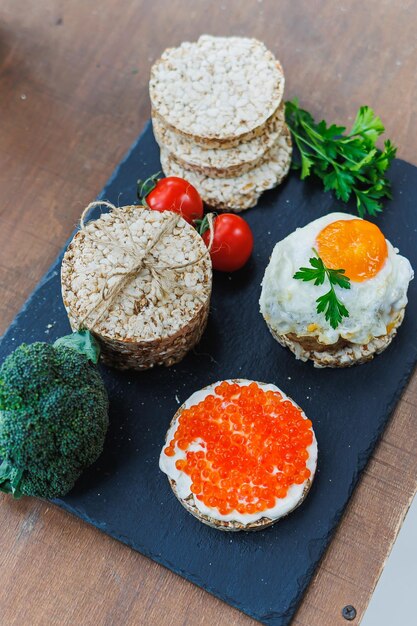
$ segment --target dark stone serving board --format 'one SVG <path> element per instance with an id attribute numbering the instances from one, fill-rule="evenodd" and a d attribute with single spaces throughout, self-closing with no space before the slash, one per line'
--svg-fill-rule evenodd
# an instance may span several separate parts
<path id="1" fill-rule="evenodd" d="M 316 184 L 301 182 L 295 173 L 280 188 L 265 193 L 257 207 L 244 214 L 256 237 L 253 257 L 245 269 L 232 275 L 215 274 L 209 325 L 199 346 L 177 366 L 130 373 L 101 368 L 111 400 L 111 424 L 102 458 L 84 474 L 71 494 L 55 503 L 165 566 L 265 624 L 287 626 L 345 508 L 360 475 L 417 361 L 417 280 L 410 283 L 408 313 L 395 341 L 385 352 L 368 364 L 345 370 L 321 370 L 297 360 L 272 338 L 258 310 L 261 279 L 275 242 L 306 223 L 331 211 L 347 209 Z M 303 407 L 313 422 L 319 445 L 319 470 L 308 498 L 297 511 L 263 532 L 230 534 L 219 532 L 201 524 L 184 510 L 172 493 L 167 480 L 158 467 L 158 458 L 168 424 L 177 408 L 192 392 L 219 379 L 243 377 L 277 384 Z M 60 293 L 60 257 L 45 276 L 5 335 L 0 346 L 0 361 L 22 341 L 52 340 L 70 331 Z M 391 169 L 394 198 L 376 220 L 388 238 L 417 266 L 417 216 L 415 206 L 417 168 L 397 159 Z M 149 123 L 100 196 L 120 205 L 135 202 L 135 181 L 160 170 L 158 149 Z"/>

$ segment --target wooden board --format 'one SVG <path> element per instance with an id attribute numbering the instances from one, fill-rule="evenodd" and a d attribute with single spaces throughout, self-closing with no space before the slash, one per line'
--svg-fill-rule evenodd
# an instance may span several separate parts
<path id="1" fill-rule="evenodd" d="M 198 346 L 174 367 L 156 367 L 146 372 L 122 372 L 104 366 L 101 371 L 110 399 L 110 425 L 101 459 L 85 472 L 70 493 L 55 503 L 269 626 L 288 626 L 344 511 L 352 492 L 417 362 L 417 345 L 409 338 L 417 336 L 417 318 L 408 312 L 417 309 L 417 282 L 409 285 L 407 313 L 393 345 L 369 364 L 345 369 L 319 369 L 295 359 L 292 353 L 276 344 L 259 312 L 260 285 L 275 242 L 314 219 L 327 214 L 335 199 L 318 184 L 301 181 L 298 174 L 292 171 L 283 185 L 262 195 L 255 209 L 244 214 L 256 241 L 252 257 L 243 271 L 232 274 L 215 273 L 207 328 Z M 168 426 L 177 409 L 192 393 L 214 382 L 238 376 L 275 384 L 300 405 L 312 421 L 319 448 L 318 473 L 306 502 L 295 512 L 268 530 L 231 536 L 201 525 L 179 505 L 157 463 Z M 43 340 L 46 332 L 51 343 L 71 330 L 61 299 L 60 262 L 59 257 L 26 303 L 0 342 L 0 364 L 16 345 Z M 417 168 L 398 158 L 391 165 L 390 176 L 395 196 L 377 222 L 389 240 L 417 267 L 417 221 L 414 208 Z M 136 201 L 136 181 L 139 173 L 145 179 L 160 169 L 159 151 L 149 122 L 125 159 L 119 164 L 99 197 L 128 206 Z M 97 207 L 89 216 L 93 220 L 102 213 Z"/>
<path id="2" fill-rule="evenodd" d="M 0 212 L 0 318 L 3 331 L 57 253 L 83 207 L 100 188 L 149 115 L 147 83 L 148 67 L 164 47 L 207 31 L 218 34 L 252 34 L 264 40 L 283 62 L 287 75 L 287 97 L 297 96 L 316 114 L 347 123 L 359 104 L 370 103 L 384 119 L 389 135 L 400 145 L 399 156 L 415 161 L 417 87 L 414 80 L 417 52 L 414 30 L 417 8 L 413 2 L 397 3 L 355 0 L 343 6 L 332 2 L 295 3 L 290 1 L 230 2 L 187 1 L 119 2 L 114 0 L 65 3 L 57 0 L 42 2 L 4 0 L 0 8 L 0 181 L 2 197 Z M 0 620 L 5 623 L 58 623 L 103 624 L 122 623 L 171 624 L 250 623 L 249 619 L 137 555 L 55 509 L 29 500 L 18 503 L 6 501 L 1 506 Z M 362 613 L 415 489 L 417 435 L 413 421 L 417 400 L 417 381 L 415 376 L 350 506 L 344 520 L 294 621 L 298 625 L 319 626 L 345 624 L 339 610 L 350 602 Z"/>

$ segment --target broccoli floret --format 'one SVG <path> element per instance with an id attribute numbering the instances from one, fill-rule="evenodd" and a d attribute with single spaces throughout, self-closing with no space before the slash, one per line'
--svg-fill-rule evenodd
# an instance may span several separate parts
<path id="1" fill-rule="evenodd" d="M 3 462 L 0 466 L 0 489 L 18 497 L 23 494 L 51 498 L 64 495 L 71 489 L 83 470 L 95 462 L 101 454 L 108 425 L 108 399 L 105 387 L 96 365 L 98 354 L 96 342 L 86 330 L 60 339 L 53 345 L 41 342 L 21 345 L 7 357 L 0 369 L 0 457 Z"/>

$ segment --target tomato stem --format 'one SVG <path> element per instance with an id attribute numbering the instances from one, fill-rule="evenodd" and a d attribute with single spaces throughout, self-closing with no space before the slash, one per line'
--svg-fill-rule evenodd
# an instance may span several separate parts
<path id="1" fill-rule="evenodd" d="M 208 218 L 208 214 L 204 215 L 203 219 L 195 220 L 195 222 L 194 223 L 197 231 L 201 236 L 210 228 L 210 224 Z M 212 214 L 214 220 L 217 216 L 217 213 L 211 213 Z"/>
<path id="2" fill-rule="evenodd" d="M 148 177 L 144 182 L 140 179 L 137 180 L 137 196 L 139 200 L 143 205 L 147 207 L 148 205 L 146 201 L 146 198 L 156 186 L 157 183 L 162 172 L 160 171 Z"/>

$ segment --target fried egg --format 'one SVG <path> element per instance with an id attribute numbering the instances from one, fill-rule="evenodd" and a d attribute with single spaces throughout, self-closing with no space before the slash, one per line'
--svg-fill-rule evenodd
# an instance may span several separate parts
<path id="1" fill-rule="evenodd" d="M 375 338 L 386 335 L 407 303 L 407 288 L 413 277 L 413 270 L 408 260 L 400 255 L 375 224 L 351 215 L 336 212 L 322 217 L 295 231 L 276 244 L 263 279 L 260 301 L 261 312 L 270 327 L 280 335 L 295 334 L 299 337 L 311 336 L 324 345 L 332 345 L 342 338 L 354 344 L 365 344 Z M 294 279 L 294 274 L 302 267 L 309 267 L 309 259 L 314 256 L 315 250 L 329 269 L 343 269 L 350 280 L 350 290 L 335 286 L 337 298 L 344 304 L 350 315 L 344 318 L 336 329 L 332 328 L 323 313 L 316 313 L 316 299 L 328 291 L 328 282 L 316 287 L 313 281 L 305 282 Z"/>

